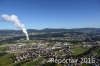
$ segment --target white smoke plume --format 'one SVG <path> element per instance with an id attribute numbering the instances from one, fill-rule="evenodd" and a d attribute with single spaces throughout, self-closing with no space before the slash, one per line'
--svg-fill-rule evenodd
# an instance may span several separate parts
<path id="1" fill-rule="evenodd" d="M 11 23 L 15 24 L 15 26 L 23 31 L 23 32 L 26 36 L 26 40 L 29 40 L 29 36 L 25 27 L 23 23 L 22 25 L 21 23 L 17 16 L 15 15 L 11 15 L 3 14 L 2 16 L 3 20 L 7 21 L 8 22 L 13 22 Z"/>

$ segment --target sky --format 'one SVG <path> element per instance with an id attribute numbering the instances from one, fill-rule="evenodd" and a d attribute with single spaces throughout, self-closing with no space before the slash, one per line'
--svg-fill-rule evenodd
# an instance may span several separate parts
<path id="1" fill-rule="evenodd" d="M 5 22 L 1 19 L 1 15 L 3 14 L 14 15 L 18 16 L 19 20 L 20 18 L 21 23 L 25 24 L 26 28 L 29 29 L 36 29 L 53 28 L 63 28 L 67 29 L 74 28 L 88 28 L 86 27 L 93 28 L 100 28 L 100 0 L 0 0 L 0 29 L 18 29 L 11 23 Z"/>

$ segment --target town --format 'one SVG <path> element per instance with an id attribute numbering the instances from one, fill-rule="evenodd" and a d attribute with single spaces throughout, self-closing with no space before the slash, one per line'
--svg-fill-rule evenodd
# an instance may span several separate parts
<path id="1" fill-rule="evenodd" d="M 86 33 L 73 32 L 73 33 L 68 32 L 64 33 L 66 32 L 62 33 L 50 33 L 35 35 L 30 35 L 30 40 L 26 40 L 22 39 L 19 38 L 24 38 L 23 36 L 11 37 L 13 36 L 6 38 L 8 39 L 4 38 L 0 38 L 2 39 L 1 42 L 2 42 L 0 46 L 1 50 L 0 48 L 0 55 L 3 56 L 9 54 L 14 54 L 12 55 L 7 59 L 10 60 L 11 60 L 13 65 L 18 66 L 18 65 L 21 66 L 25 61 L 28 65 L 28 63 L 33 63 L 34 65 L 35 66 L 40 66 L 59 65 L 59 63 L 54 63 L 56 62 L 52 63 L 52 61 L 50 64 L 50 58 L 59 59 L 77 59 L 79 60 L 75 63 L 70 63 L 70 61 L 67 61 L 67 63 L 63 63 L 62 66 L 71 66 L 75 65 L 75 66 L 79 65 L 80 66 L 85 64 L 88 65 L 94 65 L 99 66 L 100 64 L 99 65 L 100 59 L 99 55 L 100 47 L 100 41 L 97 39 L 93 39 L 95 38 L 95 34 L 94 37 L 92 33 L 92 36 L 91 36 Z M 90 62 L 93 60 L 87 61 L 89 60 L 85 60 L 82 64 L 81 62 L 82 62 L 81 58 L 94 58 L 95 63 Z M 5 44 L 5 45 L 3 44 L 4 42 Z M 10 44 L 9 42 L 10 40 Z"/>

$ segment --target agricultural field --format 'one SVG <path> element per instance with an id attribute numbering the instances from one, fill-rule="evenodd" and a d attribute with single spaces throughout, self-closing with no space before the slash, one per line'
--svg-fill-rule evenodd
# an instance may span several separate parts
<path id="1" fill-rule="evenodd" d="M 72 55 L 76 55 L 76 56 L 81 54 L 89 50 L 90 48 L 79 46 L 81 47 L 76 47 L 72 48 L 72 49 L 71 52 L 72 50 Z"/>

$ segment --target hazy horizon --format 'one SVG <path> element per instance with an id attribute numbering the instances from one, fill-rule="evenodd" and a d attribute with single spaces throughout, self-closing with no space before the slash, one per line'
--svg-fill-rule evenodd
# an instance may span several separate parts
<path id="1" fill-rule="evenodd" d="M 29 29 L 33 29 L 33 30 L 44 30 L 44 29 L 84 29 L 84 28 L 88 29 L 89 28 L 89 29 L 100 29 L 100 28 L 95 28 L 95 27 L 84 27 L 84 28 L 43 28 L 43 29 L 34 29 L 34 28 L 29 28 Z M 20 29 L 0 29 L 0 30 L 20 30 Z M 27 30 L 29 30 L 27 29 Z"/>

